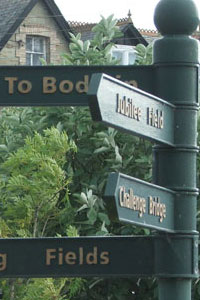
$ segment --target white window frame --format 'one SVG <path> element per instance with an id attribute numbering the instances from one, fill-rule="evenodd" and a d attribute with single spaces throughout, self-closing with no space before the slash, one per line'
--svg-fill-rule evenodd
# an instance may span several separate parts
<path id="1" fill-rule="evenodd" d="M 26 49 L 26 55 L 29 54 L 30 54 L 31 58 L 31 61 L 30 66 L 31 66 L 35 65 L 33 63 L 33 59 L 34 55 L 41 55 L 46 61 L 47 57 L 47 45 L 46 38 L 42 36 L 31 35 L 27 35 L 26 38 L 32 39 L 32 49 L 34 49 L 34 44 L 36 39 L 41 39 L 43 42 L 43 52 L 36 51 L 32 50 L 32 51 Z"/>
<path id="2" fill-rule="evenodd" d="M 129 54 L 134 54 L 136 60 L 136 53 L 133 46 L 125 45 L 116 45 L 111 48 L 111 53 L 113 57 L 115 57 L 114 53 L 120 53 L 122 57 L 120 64 L 123 65 L 130 65 L 129 56 Z"/>

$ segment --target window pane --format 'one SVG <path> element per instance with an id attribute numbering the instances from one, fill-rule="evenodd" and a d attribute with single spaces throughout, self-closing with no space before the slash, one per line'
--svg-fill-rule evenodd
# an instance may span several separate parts
<path id="1" fill-rule="evenodd" d="M 26 39 L 26 64 L 29 65 L 41 65 L 40 58 L 44 58 L 46 61 L 46 38 L 37 36 L 27 36 Z"/>
<path id="2" fill-rule="evenodd" d="M 122 61 L 122 52 L 120 51 L 113 51 L 112 54 L 112 56 L 118 60 L 119 60 L 120 64 Z"/>
<path id="3" fill-rule="evenodd" d="M 40 38 L 34 38 L 34 52 L 37 52 L 44 53 L 44 40 Z"/>
<path id="4" fill-rule="evenodd" d="M 136 57 L 135 52 L 129 52 L 129 64 L 134 64 Z"/>
<path id="5" fill-rule="evenodd" d="M 26 40 L 26 50 L 28 51 L 32 51 L 32 38 L 27 37 Z"/>
<path id="6" fill-rule="evenodd" d="M 37 66 L 41 65 L 40 58 L 44 58 L 44 55 L 40 54 L 33 54 L 33 65 L 39 65 Z"/>
<path id="7" fill-rule="evenodd" d="M 31 63 L 31 54 L 27 53 L 26 54 L 26 65 L 29 65 L 30 67 Z"/>

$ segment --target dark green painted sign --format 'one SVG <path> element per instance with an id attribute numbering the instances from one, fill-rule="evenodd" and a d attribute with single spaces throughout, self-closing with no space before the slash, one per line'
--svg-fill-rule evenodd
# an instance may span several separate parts
<path id="1" fill-rule="evenodd" d="M 85 237 L 81 238 L 66 238 L 22 239 L 4 239 L 0 240 L 0 277 L 62 277 L 69 276 L 73 277 L 82 276 L 124 276 L 133 274 L 144 275 L 144 276 L 153 274 L 153 240 L 141 237 L 136 239 L 129 237 L 112 237 L 107 238 L 99 237 Z M 146 256 L 141 255 L 143 248 L 148 249 Z"/>
<path id="2" fill-rule="evenodd" d="M 111 218 L 115 220 L 119 220 L 124 222 L 164 231 L 169 232 L 174 232 L 175 230 L 175 192 L 141 180 L 119 173 L 111 173 L 106 187 L 105 196 L 106 203 L 109 209 Z"/>
<path id="3" fill-rule="evenodd" d="M 89 92 L 89 103 L 93 121 L 100 121 L 110 126 L 127 132 L 133 134 L 147 138 L 151 140 L 174 146 L 174 112 L 175 106 L 159 98 L 126 84 L 107 75 L 103 74 L 94 74 L 91 81 Z"/>
<path id="4" fill-rule="evenodd" d="M 193 273 L 194 265 L 194 252 L 188 250 L 195 246 L 198 238 L 188 237 L 186 236 L 181 239 L 174 237 L 164 238 L 166 237 L 140 236 L 135 237 L 126 236 L 122 237 L 93 237 L 67 238 L 9 239 L 0 239 L 0 278 L 19 277 L 79 277 L 92 276 L 104 277 L 108 276 L 123 277 L 128 276 L 147 277 L 155 275 L 159 277 L 178 276 L 181 274 L 184 276 L 197 276 Z M 177 261 L 183 260 L 186 254 L 189 259 L 177 269 Z M 167 266 L 171 264 L 165 264 L 166 261 L 173 262 L 173 268 Z M 175 244 L 174 248 L 170 247 L 173 239 Z"/>
<path id="5" fill-rule="evenodd" d="M 84 106 L 88 105 L 87 91 L 92 73 L 104 72 L 114 77 L 152 93 L 154 87 L 153 78 L 154 66 L 41 66 L 34 67 L 24 66 L 1 66 L 0 71 L 0 92 L 1 90 L 0 106 L 80 106 Z"/>

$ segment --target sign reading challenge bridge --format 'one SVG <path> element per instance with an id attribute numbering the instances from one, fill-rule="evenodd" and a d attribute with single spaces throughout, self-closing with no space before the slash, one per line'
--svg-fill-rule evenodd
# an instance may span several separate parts
<path id="1" fill-rule="evenodd" d="M 119 220 L 124 222 L 164 231 L 169 232 L 174 232 L 174 214 L 175 192 L 165 188 L 122 174 L 118 173 L 111 173 L 108 180 L 104 197 L 110 213 L 110 217 L 115 220 Z"/>
<path id="2" fill-rule="evenodd" d="M 173 146 L 174 144 L 174 111 L 175 107 L 171 104 L 163 100 L 138 89 L 109 76 L 104 74 L 94 74 L 91 80 L 89 92 L 89 103 L 93 121 L 100 121 L 108 125 L 135 135 L 147 138 L 151 140 Z"/>

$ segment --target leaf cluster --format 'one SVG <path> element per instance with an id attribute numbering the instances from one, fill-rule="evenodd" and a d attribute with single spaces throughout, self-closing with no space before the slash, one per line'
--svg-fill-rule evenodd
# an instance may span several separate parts
<path id="1" fill-rule="evenodd" d="M 146 47 L 142 44 L 139 44 L 135 46 L 136 55 L 136 59 L 135 64 L 138 65 L 151 65 L 152 63 L 152 54 L 153 46 L 154 45 L 150 44 Z"/>
<path id="2" fill-rule="evenodd" d="M 2 219 L 7 220 L 7 223 L 13 235 L 17 236 L 29 237 L 44 236 L 50 218 L 54 218 L 60 213 L 56 207 L 61 193 L 64 189 L 66 191 L 65 195 L 67 198 L 67 189 L 70 179 L 65 172 L 63 167 L 66 162 L 66 154 L 70 151 L 76 152 L 75 144 L 69 141 L 65 132 L 60 132 L 55 128 L 44 130 L 44 135 L 37 133 L 32 137 L 26 137 L 24 146 L 19 148 L 16 152 L 10 154 L 6 161 L 1 166 L 1 180 L 0 189 L 2 198 L 4 214 L 2 215 Z"/>
<path id="3" fill-rule="evenodd" d="M 112 17 L 114 16 L 112 15 L 106 19 L 103 16 L 99 23 L 92 28 L 93 36 L 91 40 L 82 41 L 81 36 L 81 32 L 76 35 L 71 33 L 71 42 L 69 46 L 70 52 L 62 55 L 63 59 L 63 64 L 72 65 L 112 65 L 118 62 L 112 57 L 111 53 L 111 49 L 114 45 L 111 41 L 116 38 L 121 36 L 121 33 L 119 29 L 116 25 L 118 21 Z"/>

